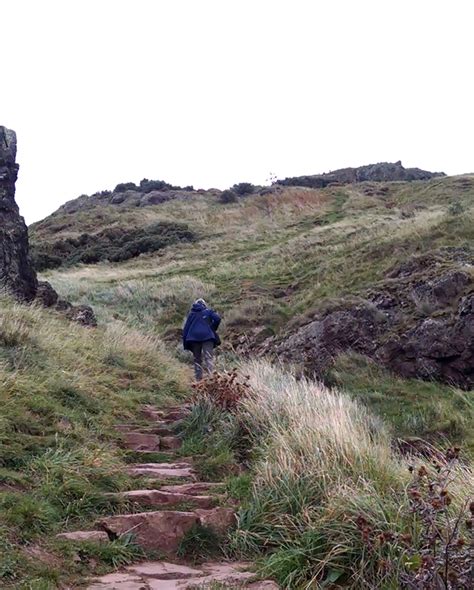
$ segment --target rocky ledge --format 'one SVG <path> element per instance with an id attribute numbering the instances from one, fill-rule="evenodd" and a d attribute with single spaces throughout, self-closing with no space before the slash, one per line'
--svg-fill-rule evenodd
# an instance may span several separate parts
<path id="1" fill-rule="evenodd" d="M 304 373 L 324 378 L 336 357 L 343 352 L 352 351 L 369 357 L 404 377 L 441 381 L 467 389 L 474 386 L 474 251 L 467 249 L 447 248 L 421 256 L 414 257 L 390 270 L 383 281 L 374 288 L 358 297 L 326 302 L 324 309 L 318 309 L 290 325 L 284 336 L 259 339 L 259 333 L 252 339 L 260 343 L 252 348 L 253 353 L 277 356 L 280 360 L 299 366 Z M 248 352 L 243 345 L 239 352 Z"/>
<path id="2" fill-rule="evenodd" d="M 15 201 L 15 188 L 19 167 L 16 161 L 17 140 L 15 132 L 4 127 L 0 126 L 0 287 L 11 292 L 20 300 L 31 301 L 35 298 L 37 287 L 37 278 L 29 257 L 28 231 L 24 219 L 20 216 L 19 209 Z"/>
<path id="3" fill-rule="evenodd" d="M 369 181 L 381 182 L 396 181 L 404 181 L 427 180 L 436 177 L 442 177 L 446 175 L 442 172 L 431 172 L 416 168 L 405 168 L 400 161 L 393 163 L 385 162 L 353 168 L 345 168 L 326 173 L 315 175 L 292 177 L 277 181 L 278 184 L 286 186 L 304 186 L 314 188 L 323 188 L 332 184 L 348 184 Z"/>

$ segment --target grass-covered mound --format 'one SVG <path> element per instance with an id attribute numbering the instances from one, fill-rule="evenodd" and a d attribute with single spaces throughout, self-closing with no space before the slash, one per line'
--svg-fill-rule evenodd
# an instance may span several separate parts
<path id="1" fill-rule="evenodd" d="M 182 375 L 154 338 L 137 333 L 116 320 L 94 330 L 70 323 L 52 312 L 34 307 L 21 306 L 4 297 L 0 302 L 0 587 L 52 589 L 60 577 L 63 584 L 70 577 L 77 580 L 81 575 L 125 562 L 137 556 L 137 551 L 126 539 L 104 546 L 89 544 L 76 554 L 53 539 L 56 533 L 90 526 L 99 514 L 112 512 L 118 508 L 103 493 L 121 490 L 128 484 L 123 454 L 115 445 L 117 440 L 116 423 L 135 417 L 141 403 L 167 404 L 174 400 L 181 391 Z"/>
<path id="2" fill-rule="evenodd" d="M 470 559 L 468 547 L 472 534 L 472 515 L 468 503 L 474 499 L 474 480 L 471 470 L 456 461 L 457 450 L 447 454 L 448 463 L 431 461 L 420 457 L 403 457 L 394 450 L 390 430 L 368 410 L 350 397 L 307 380 L 298 380 L 282 370 L 261 362 L 247 364 L 241 368 L 241 377 L 229 374 L 200 385 L 194 409 L 186 424 L 185 452 L 202 452 L 201 469 L 228 472 L 242 461 L 249 471 L 228 479 L 228 490 L 243 502 L 236 531 L 230 537 L 228 550 L 234 556 L 257 559 L 262 575 L 274 577 L 285 588 L 363 588 L 438 587 L 422 584 L 423 579 L 436 584 L 449 576 L 450 588 L 468 589 Z"/>

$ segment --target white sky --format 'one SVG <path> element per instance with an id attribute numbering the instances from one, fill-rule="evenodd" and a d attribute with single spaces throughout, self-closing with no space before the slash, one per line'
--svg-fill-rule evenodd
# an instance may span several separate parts
<path id="1" fill-rule="evenodd" d="M 119 182 L 162 179 L 174 184 L 224 188 L 238 181 L 264 183 L 272 170 L 279 177 L 317 173 L 344 166 L 402 159 L 403 164 L 452 173 L 474 172 L 472 143 L 474 135 L 474 2 L 467 0 L 0 0 L 0 123 L 18 131 L 20 174 L 16 198 L 29 223 L 45 216 L 69 199 L 115 186 Z"/>

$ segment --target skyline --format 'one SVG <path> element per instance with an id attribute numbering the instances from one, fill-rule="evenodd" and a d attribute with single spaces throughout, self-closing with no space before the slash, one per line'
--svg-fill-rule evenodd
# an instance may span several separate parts
<path id="1" fill-rule="evenodd" d="M 6 90 L 0 93 L 0 123 L 17 131 L 20 171 L 16 198 L 28 224 L 49 215 L 67 200 L 144 178 L 161 179 L 175 185 L 225 189 L 238 181 L 264 185 L 271 172 L 279 178 L 319 173 L 384 161 L 402 161 L 404 166 L 456 174 L 474 172 L 470 139 L 474 133 L 474 92 L 469 71 L 474 47 L 470 31 L 474 9 L 468 1 L 459 0 L 448 6 L 443 1 L 392 4 L 366 0 L 356 3 L 338 0 L 328 5 L 305 0 L 221 3 L 216 0 L 163 2 L 111 0 L 73 4 L 52 0 L 19 0 L 13 4 L 0 0 L 4 44 L 10 51 L 2 76 Z"/>

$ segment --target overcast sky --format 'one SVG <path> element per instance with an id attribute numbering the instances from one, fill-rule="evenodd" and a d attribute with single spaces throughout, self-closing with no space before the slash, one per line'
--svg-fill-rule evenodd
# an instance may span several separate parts
<path id="1" fill-rule="evenodd" d="M 118 182 L 162 179 L 174 184 L 224 188 L 240 180 L 263 184 L 272 171 L 279 177 L 317 173 L 346 166 L 401 159 L 404 165 L 454 173 L 473 172 L 474 104 L 474 2 L 468 0 L 57 0 L 0 0 L 0 123 L 18 131 L 20 174 L 16 198 L 28 222 L 43 218 L 69 199 L 115 186 Z"/>

